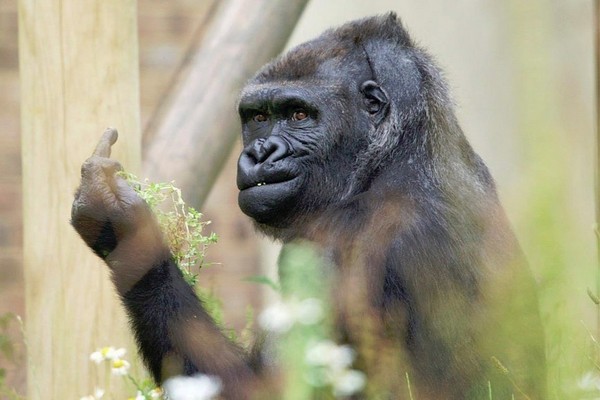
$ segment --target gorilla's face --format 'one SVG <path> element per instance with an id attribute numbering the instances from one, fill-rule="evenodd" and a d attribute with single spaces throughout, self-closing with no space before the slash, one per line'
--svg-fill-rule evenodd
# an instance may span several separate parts
<path id="1" fill-rule="evenodd" d="M 335 196 L 334 187 L 342 191 L 344 184 L 343 170 L 332 174 L 330 164 L 335 163 L 331 149 L 341 144 L 336 142 L 335 133 L 327 130 L 328 113 L 341 114 L 334 107 L 322 105 L 323 98 L 340 96 L 333 89 L 326 93 L 305 84 L 300 85 L 286 84 L 262 84 L 249 87 L 244 93 L 239 105 L 239 110 L 242 121 L 242 132 L 244 148 L 239 159 L 237 182 L 239 190 L 239 203 L 241 210 L 259 223 L 282 228 L 299 212 L 305 213 L 322 206 Z M 326 192 L 319 193 L 318 188 Z"/>
<path id="2" fill-rule="evenodd" d="M 388 102 L 387 94 L 373 78 L 374 74 L 364 47 L 356 45 L 353 40 L 343 41 L 333 40 L 326 35 L 301 45 L 280 59 L 264 67 L 242 92 L 239 105 L 244 149 L 239 157 L 237 183 L 240 192 L 238 200 L 241 210 L 261 225 L 276 228 L 286 228 L 300 216 L 309 218 L 314 213 L 340 201 L 361 186 L 363 182 L 357 182 L 357 163 L 363 162 L 369 143 L 369 133 L 385 118 Z"/>

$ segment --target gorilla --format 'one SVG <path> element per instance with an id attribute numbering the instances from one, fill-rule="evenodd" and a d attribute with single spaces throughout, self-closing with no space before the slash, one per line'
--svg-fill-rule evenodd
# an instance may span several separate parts
<path id="1" fill-rule="evenodd" d="M 239 206 L 261 232 L 286 244 L 302 241 L 315 244 L 333 274 L 332 299 L 337 340 L 352 345 L 358 352 L 357 364 L 380 391 L 366 391 L 355 398 L 422 399 L 545 399 L 545 350 L 534 281 L 501 206 L 489 171 L 468 143 L 458 123 L 443 77 L 429 55 L 415 44 L 394 13 L 349 22 L 295 48 L 263 67 L 243 89 L 239 101 L 243 146 L 238 165 Z M 82 166 L 82 182 L 73 202 L 72 224 L 84 240 L 109 266 L 114 284 L 128 313 L 142 355 L 154 379 L 159 383 L 171 376 L 201 372 L 221 377 L 225 399 L 277 398 L 282 394 L 275 367 L 246 352 L 226 338 L 218 329 L 180 273 L 147 206 L 117 174 L 120 165 L 108 157 L 117 131 L 107 131 L 90 159 Z M 406 377 L 410 377 L 411 393 L 407 390 Z"/>

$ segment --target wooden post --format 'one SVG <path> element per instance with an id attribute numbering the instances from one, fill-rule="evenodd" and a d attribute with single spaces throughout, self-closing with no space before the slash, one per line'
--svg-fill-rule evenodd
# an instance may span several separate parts
<path id="1" fill-rule="evenodd" d="M 28 399 L 76 399 L 91 393 L 96 384 L 97 369 L 104 376 L 104 366 L 97 366 L 89 361 L 89 354 L 99 345 L 127 346 L 130 356 L 135 351 L 130 342 L 123 312 L 108 278 L 108 269 L 84 244 L 69 223 L 72 198 L 80 178 L 80 165 L 90 155 L 107 124 L 120 130 L 119 142 L 113 147 L 113 156 L 132 172 L 140 172 L 140 144 L 136 0 L 19 0 L 19 44 L 22 103 L 22 139 L 24 238 L 24 271 L 26 287 L 26 335 L 28 351 Z M 111 398 L 125 398 L 135 394 L 117 387 L 122 380 L 114 379 Z"/>
<path id="2" fill-rule="evenodd" d="M 595 0 L 593 8 L 594 43 L 595 55 L 595 97 L 596 113 L 595 136 L 596 144 L 594 172 L 595 194 L 595 225 L 597 265 L 596 272 L 596 292 L 593 300 L 596 304 L 597 308 L 596 313 L 596 338 L 600 338 L 600 304 L 598 303 L 600 295 L 600 201 L 600 0 Z M 596 357 L 596 361 L 600 360 L 600 351 L 597 351 Z"/>
<path id="3" fill-rule="evenodd" d="M 155 129 L 146 132 L 149 137 L 149 146 L 144 152 L 144 175 L 155 181 L 175 181 L 189 204 L 200 208 L 239 134 L 239 124 L 235 107 L 239 92 L 246 81 L 261 66 L 279 53 L 285 45 L 308 0 L 228 0 L 222 2 L 218 10 L 185 71 L 188 75 L 183 76 L 169 95 L 169 100 L 165 102 L 164 115 L 159 115 Z"/>

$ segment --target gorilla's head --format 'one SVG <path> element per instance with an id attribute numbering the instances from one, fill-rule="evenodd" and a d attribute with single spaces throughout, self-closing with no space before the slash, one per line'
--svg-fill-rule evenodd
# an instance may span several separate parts
<path id="1" fill-rule="evenodd" d="M 428 62 L 422 62 L 427 56 L 414 45 L 394 13 L 358 20 L 326 32 L 317 38 L 299 46 L 262 68 L 243 90 L 239 103 L 244 149 L 239 159 L 237 180 L 240 208 L 264 229 L 275 230 L 288 227 L 300 218 L 309 218 L 336 204 L 370 189 L 373 183 L 383 171 L 398 160 L 408 161 L 427 151 L 423 131 L 427 120 L 429 75 L 438 71 Z M 443 98 L 445 90 L 438 90 Z"/>

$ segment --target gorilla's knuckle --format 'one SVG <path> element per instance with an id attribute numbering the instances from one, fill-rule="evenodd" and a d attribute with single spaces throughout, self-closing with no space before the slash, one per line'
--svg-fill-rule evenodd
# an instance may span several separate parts
<path id="1" fill-rule="evenodd" d="M 112 173 L 117 172 L 123 170 L 123 168 L 121 164 L 117 161 L 112 159 L 106 158 L 99 158 L 98 163 L 98 164 L 102 169 L 105 173 Z"/>
<path id="2" fill-rule="evenodd" d="M 90 171 L 94 168 L 95 164 L 93 159 L 92 158 L 88 158 L 82 163 L 81 170 L 81 176 L 83 176 L 87 175 L 89 171 Z"/>
<path id="3" fill-rule="evenodd" d="M 123 170 L 123 166 L 122 165 L 119 161 L 115 160 L 110 160 L 110 162 L 108 165 L 110 169 L 117 171 L 121 171 Z"/>

